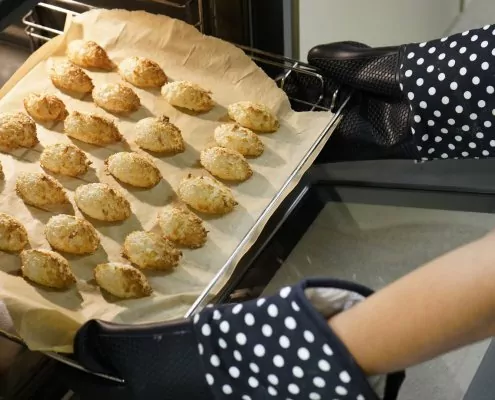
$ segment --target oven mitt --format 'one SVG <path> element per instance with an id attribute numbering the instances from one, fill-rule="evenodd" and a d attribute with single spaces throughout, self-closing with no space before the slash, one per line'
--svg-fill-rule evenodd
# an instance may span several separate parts
<path id="1" fill-rule="evenodd" d="M 12 24 L 20 21 L 22 17 L 30 11 L 34 6 L 41 1 L 25 0 L 0 0 L 0 33 L 7 27 Z"/>
<path id="2" fill-rule="evenodd" d="M 404 377 L 403 373 L 367 379 L 344 346 L 328 326 L 327 321 L 331 316 L 352 306 L 372 292 L 356 284 L 330 280 L 308 280 L 282 290 L 276 295 L 247 302 L 206 308 L 192 319 L 148 326 L 125 326 L 91 320 L 80 329 L 75 340 L 75 355 L 84 366 L 92 371 L 116 374 L 124 379 L 134 398 L 159 399 L 259 399 L 280 398 L 301 399 L 351 398 L 360 400 L 395 399 Z"/>
<path id="3" fill-rule="evenodd" d="M 325 161 L 391 158 L 411 158 L 424 161 L 435 159 L 492 157 L 495 151 L 495 26 L 486 26 L 482 28 L 419 44 L 411 44 L 394 47 L 372 48 L 351 42 L 333 43 L 314 47 L 308 54 L 308 62 L 319 69 L 332 80 L 355 89 L 356 93 L 341 123 L 331 138 L 321 157 Z"/>

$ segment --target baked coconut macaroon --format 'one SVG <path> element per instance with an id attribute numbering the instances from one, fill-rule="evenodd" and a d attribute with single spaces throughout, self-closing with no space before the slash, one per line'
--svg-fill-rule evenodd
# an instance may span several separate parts
<path id="1" fill-rule="evenodd" d="M 23 277 L 35 283 L 46 287 L 60 290 L 69 288 L 76 283 L 76 279 L 70 267 L 69 263 L 64 257 L 54 251 L 31 249 L 22 251 L 20 255 L 21 259 L 21 270 Z"/>
<path id="2" fill-rule="evenodd" d="M 178 265 L 182 256 L 182 252 L 174 247 L 172 243 L 167 239 L 153 232 L 137 231 L 128 235 L 124 241 L 123 250 L 123 256 L 139 268 L 144 269 L 157 270 L 164 271 L 172 269 Z"/>
<path id="3" fill-rule="evenodd" d="M 238 152 L 244 156 L 249 157 L 258 157 L 264 152 L 264 145 L 259 136 L 249 129 L 243 127 L 236 123 L 232 124 L 228 123 L 229 124 L 223 124 L 217 127 L 214 132 L 214 138 L 218 146 L 233 150 Z"/>
<path id="4" fill-rule="evenodd" d="M 123 60 L 119 66 L 119 72 L 123 79 L 135 86 L 141 88 L 161 88 L 168 80 L 166 75 L 160 66 L 155 62 L 147 58 L 143 57 L 132 56 Z"/>
<path id="5" fill-rule="evenodd" d="M 87 114 L 74 111 L 67 117 L 64 123 L 64 131 L 67 136 L 94 145 L 103 146 L 117 142 L 122 141 L 122 136 L 113 121 L 107 118 L 94 114 Z"/>
<path id="6" fill-rule="evenodd" d="M 269 133 L 277 131 L 280 126 L 279 120 L 265 104 L 255 103 L 248 101 L 241 101 L 228 106 L 228 114 L 230 118 L 245 128 L 251 129 L 258 132 Z"/>
<path id="7" fill-rule="evenodd" d="M 213 108 L 215 104 L 211 97 L 211 92 L 204 89 L 198 85 L 187 81 L 174 81 L 176 82 L 171 82 L 163 86 L 161 92 L 163 97 L 173 106 L 200 113 L 209 111 Z"/>
<path id="8" fill-rule="evenodd" d="M 107 83 L 96 87 L 93 91 L 93 99 L 96 105 L 109 112 L 117 114 L 129 114 L 138 110 L 141 105 L 139 97 L 130 87 L 117 83 Z"/>
<path id="9" fill-rule="evenodd" d="M 74 145 L 70 144 L 59 143 L 45 147 L 40 157 L 40 164 L 44 169 L 56 174 L 74 177 L 84 175 L 88 170 L 91 163 L 84 152 Z"/>
<path id="10" fill-rule="evenodd" d="M 213 175 L 220 179 L 232 181 L 244 181 L 248 179 L 252 176 L 253 172 L 243 155 L 236 151 L 227 148 L 219 147 L 211 147 L 201 151 L 200 156 L 200 161 L 202 166 Z"/>
<path id="11" fill-rule="evenodd" d="M 113 69 L 114 65 L 105 50 L 94 41 L 74 40 L 69 43 L 67 54 L 69 60 L 73 63 L 84 68 L 94 68 L 106 70 L 108 71 Z"/>
<path id="12" fill-rule="evenodd" d="M 28 234 L 26 229 L 22 223 L 13 217 L 9 215 L 4 213 L 0 213 L 0 250 L 8 252 L 16 252 L 20 251 L 25 248 L 28 243 Z"/>
<path id="13" fill-rule="evenodd" d="M 157 185 L 162 178 L 160 171 L 151 159 L 152 158 L 133 152 L 121 152 L 111 155 L 105 162 L 108 172 L 121 182 L 137 187 L 144 188 L 151 188 Z"/>
<path id="14" fill-rule="evenodd" d="M 129 299 L 146 297 L 151 295 L 153 291 L 145 275 L 137 269 L 129 265 L 114 262 L 110 263 L 100 264 L 95 267 L 94 272 L 95 281 L 100 287 L 109 293 L 121 299 Z"/>
<path id="15" fill-rule="evenodd" d="M 77 188 L 75 192 L 75 202 L 78 208 L 86 215 L 97 220 L 111 222 L 122 221 L 130 217 L 131 213 L 131 207 L 129 201 L 125 198 L 121 192 L 103 183 L 92 183 L 90 184 L 82 185 Z"/>
<path id="16" fill-rule="evenodd" d="M 67 204 L 69 203 L 64 187 L 54 178 L 44 173 L 30 172 L 20 172 L 16 181 L 16 194 L 27 204 L 35 207 L 42 208 L 49 206 Z"/>
<path id="17" fill-rule="evenodd" d="M 38 144 L 36 123 L 27 115 L 21 112 L 8 112 L 6 113 L 0 113 L 0 147 L 1 147 L 7 150 L 14 150 L 22 147 L 31 148 Z"/>
<path id="18" fill-rule="evenodd" d="M 56 96 L 48 94 L 30 93 L 25 97 L 23 101 L 26 112 L 35 120 L 41 122 L 64 121 L 68 114 L 65 104 Z"/>
<path id="19" fill-rule="evenodd" d="M 92 80 L 81 68 L 67 61 L 62 62 L 57 62 L 52 65 L 49 75 L 52 82 L 58 89 L 80 94 L 86 94 L 91 93 L 94 87 Z"/>
<path id="20" fill-rule="evenodd" d="M 50 218 L 45 228 L 45 236 L 51 247 L 56 250 L 67 253 L 81 255 L 94 253 L 98 248 L 100 244 L 100 238 L 95 228 L 89 222 L 82 218 L 75 217 L 70 215 L 60 214 Z"/>
<path id="21" fill-rule="evenodd" d="M 178 245 L 184 246 L 192 249 L 201 247 L 206 243 L 207 237 L 207 231 L 205 228 L 202 220 L 185 206 L 173 205 L 166 205 L 160 212 L 158 216 L 158 220 L 161 231 L 164 237 Z"/>
<path id="22" fill-rule="evenodd" d="M 169 121 L 169 117 L 162 116 L 157 118 L 153 117 L 144 118 L 136 123 L 135 128 L 135 143 L 141 148 L 145 150 L 157 153 L 167 154 L 171 155 L 181 153 L 185 151 L 185 144 L 180 129 Z"/>
<path id="23" fill-rule="evenodd" d="M 195 176 L 189 175 L 180 182 L 178 189 L 178 195 L 181 200 L 195 210 L 208 214 L 225 214 L 233 211 L 237 203 L 230 189 L 215 179 L 208 176 Z"/>

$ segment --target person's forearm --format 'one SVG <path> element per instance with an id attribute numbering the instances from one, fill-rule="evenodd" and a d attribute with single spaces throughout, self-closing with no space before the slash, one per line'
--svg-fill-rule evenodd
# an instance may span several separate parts
<path id="1" fill-rule="evenodd" d="M 363 370 L 369 375 L 391 372 L 425 361 L 450 350 L 484 339 L 495 334 L 495 238 L 491 235 L 445 255 L 427 264 L 373 295 L 362 303 L 336 316 L 329 321 L 330 326 L 342 340 Z"/>

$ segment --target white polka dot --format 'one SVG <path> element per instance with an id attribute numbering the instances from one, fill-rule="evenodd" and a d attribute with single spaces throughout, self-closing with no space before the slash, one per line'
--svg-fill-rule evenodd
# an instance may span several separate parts
<path id="1" fill-rule="evenodd" d="M 202 344 L 200 342 L 198 345 L 198 351 L 200 355 L 203 355 L 204 351 L 204 348 Z"/>
<path id="2" fill-rule="evenodd" d="M 461 76 L 462 74 L 462 76 L 466 75 L 467 71 L 468 70 L 464 67 L 462 67 L 459 72 Z"/>
<path id="3" fill-rule="evenodd" d="M 471 54 L 469 58 L 471 62 L 472 61 L 475 61 L 477 58 L 477 54 Z"/>
<path id="4" fill-rule="evenodd" d="M 444 128 L 442 128 L 441 131 L 442 133 L 447 134 L 448 133 L 448 129 Z"/>
<path id="5" fill-rule="evenodd" d="M 309 394 L 309 399 L 312 400 L 321 400 L 321 396 L 317 393 L 312 392 L 312 393 Z"/>
<path id="6" fill-rule="evenodd" d="M 259 308 L 260 307 L 266 302 L 266 299 L 265 298 L 261 298 L 257 300 L 256 304 Z"/>
<path id="7" fill-rule="evenodd" d="M 427 107 L 427 103 L 425 101 L 421 101 L 419 104 L 420 107 L 424 109 L 428 108 Z"/>
<path id="8" fill-rule="evenodd" d="M 248 384 L 253 388 L 257 388 L 259 385 L 259 384 L 258 380 L 254 377 L 250 377 L 248 380 Z"/>
<path id="9" fill-rule="evenodd" d="M 483 30 L 488 30 L 489 29 L 491 25 L 487 24 L 488 25 L 483 26 Z"/>
<path id="10" fill-rule="evenodd" d="M 482 153 L 483 156 L 488 156 L 490 154 L 489 151 L 485 150 L 483 150 Z"/>
<path id="11" fill-rule="evenodd" d="M 249 326 L 253 326 L 255 324 L 255 320 L 254 316 L 250 313 L 247 313 L 244 318 L 244 320 L 245 324 Z"/>
<path id="12" fill-rule="evenodd" d="M 456 135 L 455 138 L 455 140 L 460 142 L 461 140 L 462 142 L 462 137 L 458 135 Z"/>
<path id="13" fill-rule="evenodd" d="M 411 77 L 412 75 L 412 70 L 408 70 L 405 72 L 405 76 L 407 77 Z"/>
<path id="14" fill-rule="evenodd" d="M 427 42 L 423 42 L 419 44 L 419 47 L 422 47 L 420 48 L 425 47 L 426 43 Z"/>
<path id="15" fill-rule="evenodd" d="M 299 312 L 300 310 L 300 309 L 299 305 L 295 302 L 293 301 L 291 304 L 292 307 L 294 311 Z"/>
<path id="16" fill-rule="evenodd" d="M 436 48 L 434 47 L 432 47 L 427 51 L 431 54 L 433 54 L 436 50 Z"/>
<path id="17" fill-rule="evenodd" d="M 487 62 L 483 62 L 481 66 L 482 69 L 484 70 L 488 70 L 489 68 L 489 63 Z"/>
<path id="18" fill-rule="evenodd" d="M 284 335 L 282 335 L 279 340 L 279 344 L 282 348 L 286 349 L 290 347 L 290 341 L 288 337 Z"/>
<path id="19" fill-rule="evenodd" d="M 478 35 L 474 35 L 471 37 L 471 41 L 473 42 L 477 40 L 478 39 Z"/>
<path id="20" fill-rule="evenodd" d="M 492 51 L 492 55 L 494 55 L 495 57 L 495 47 Z"/>
<path id="21" fill-rule="evenodd" d="M 399 84 L 401 90 L 402 92 L 404 88 L 402 83 Z"/>
<path id="22" fill-rule="evenodd" d="M 492 115 L 494 115 L 495 117 L 495 109 L 492 110 Z"/>
<path id="23" fill-rule="evenodd" d="M 263 357 L 265 354 L 265 349 L 263 345 L 259 344 L 257 344 L 254 348 L 254 354 L 258 357 Z"/>
<path id="24" fill-rule="evenodd" d="M 434 87 L 430 87 L 428 91 L 428 92 L 430 95 L 434 95 L 436 93 L 436 89 Z"/>
<path id="25" fill-rule="evenodd" d="M 495 140 L 491 140 L 489 144 L 490 144 L 491 147 L 495 147 Z"/>
<path id="26" fill-rule="evenodd" d="M 421 117 L 419 115 L 415 115 L 414 117 L 414 121 L 417 123 L 421 122 Z"/>
<path id="27" fill-rule="evenodd" d="M 206 377 L 207 382 L 210 386 L 213 385 L 214 381 L 214 379 L 212 375 L 211 374 L 207 374 L 205 375 Z"/>
<path id="28" fill-rule="evenodd" d="M 438 58 L 439 60 L 443 60 L 446 56 L 445 53 L 441 53 L 443 54 L 440 54 Z"/>
<path id="29" fill-rule="evenodd" d="M 238 333 L 236 336 L 236 342 L 240 345 L 242 346 L 246 344 L 247 342 L 247 338 L 245 334 L 243 333 Z"/>
<path id="30" fill-rule="evenodd" d="M 266 324 L 262 326 L 262 334 L 266 337 L 270 337 L 272 335 L 273 331 L 272 327 L 270 325 Z"/>
<path id="31" fill-rule="evenodd" d="M 450 84 L 450 88 L 453 90 L 455 90 L 459 87 L 458 86 L 457 82 L 453 82 Z"/>
<path id="32" fill-rule="evenodd" d="M 211 329 L 210 325 L 206 324 L 204 324 L 201 329 L 202 334 L 205 336 L 210 336 L 211 334 Z"/>
<path id="33" fill-rule="evenodd" d="M 465 30 L 462 34 L 462 36 L 464 36 L 468 35 L 470 31 L 468 29 L 466 32 Z"/>
<path id="34" fill-rule="evenodd" d="M 448 124 L 452 126 L 455 125 L 455 120 L 451 118 L 447 120 Z"/>
<path id="35" fill-rule="evenodd" d="M 457 43 L 458 42 L 454 41 L 450 43 L 450 48 L 454 48 L 457 44 Z"/>
<path id="36" fill-rule="evenodd" d="M 417 65 L 422 65 L 424 62 L 424 58 L 419 58 L 417 61 Z"/>
<path id="37" fill-rule="evenodd" d="M 292 383 L 288 385 L 288 390 L 291 394 L 295 395 L 299 394 L 300 390 L 298 386 L 295 384 Z"/>
<path id="38" fill-rule="evenodd" d="M 365 400 L 365 397 L 362 395 L 358 395 L 357 399 L 355 400 Z"/>
<path id="39" fill-rule="evenodd" d="M 435 137 L 435 142 L 439 143 L 440 142 L 443 140 L 442 137 L 438 136 Z"/>
<path id="40" fill-rule="evenodd" d="M 490 128 L 492 126 L 492 122 L 488 121 L 486 121 L 485 120 L 484 125 L 486 128 Z"/>
<path id="41" fill-rule="evenodd" d="M 470 156 L 469 155 L 469 153 L 467 152 L 463 152 L 460 154 L 464 157 Z"/>
<path id="42" fill-rule="evenodd" d="M 415 55 L 415 53 L 414 52 L 410 52 L 407 56 L 408 59 L 412 59 Z"/>
<path id="43" fill-rule="evenodd" d="M 293 330 L 297 328 L 297 324 L 294 318 L 292 317 L 286 317 L 284 321 L 285 327 L 290 330 Z"/>
<path id="44" fill-rule="evenodd" d="M 478 103 L 478 107 L 483 108 L 486 106 L 486 102 L 484 100 L 480 100 Z"/>
<path id="45" fill-rule="evenodd" d="M 240 362 L 242 361 L 242 357 L 241 353 L 237 350 L 236 349 L 233 353 L 235 359 Z"/>
<path id="46" fill-rule="evenodd" d="M 283 367 L 285 362 L 282 356 L 278 355 L 277 355 L 273 357 L 273 362 L 275 366 L 281 368 Z"/>
<path id="47" fill-rule="evenodd" d="M 470 129 L 468 125 L 464 125 L 463 124 L 462 129 L 464 132 L 468 132 Z"/>
<path id="48" fill-rule="evenodd" d="M 341 386 L 337 386 L 335 390 L 337 394 L 343 396 L 347 395 L 348 392 L 347 389 Z"/>
<path id="49" fill-rule="evenodd" d="M 447 96 L 445 96 L 442 98 L 442 102 L 444 105 L 449 104 L 450 100 Z"/>
<path id="50" fill-rule="evenodd" d="M 259 367 L 258 365 L 254 363 L 250 363 L 250 368 L 253 373 L 259 373 L 260 371 Z"/>
<path id="51" fill-rule="evenodd" d="M 435 150 L 434 148 L 430 148 L 429 150 L 428 148 L 428 154 L 432 154 Z"/>
<path id="52" fill-rule="evenodd" d="M 198 323 L 200 318 L 200 314 L 196 314 L 193 319 L 193 323 L 196 324 Z"/>
<path id="53" fill-rule="evenodd" d="M 213 317 L 211 317 L 215 320 L 220 320 L 222 316 L 220 312 L 217 310 L 216 309 L 213 313 Z"/>
<path id="54" fill-rule="evenodd" d="M 269 386 L 267 390 L 269 394 L 270 395 L 274 397 L 278 395 L 278 393 L 276 389 L 274 387 L 270 386 Z"/>
<path id="55" fill-rule="evenodd" d="M 472 96 L 471 92 L 467 91 L 464 93 L 464 98 L 469 100 L 469 98 L 470 100 Z"/>
<path id="56" fill-rule="evenodd" d="M 434 66 L 430 65 L 427 69 L 427 72 L 430 73 L 434 70 Z"/>
<path id="57" fill-rule="evenodd" d="M 480 78 L 476 76 L 474 77 L 473 77 L 472 81 L 474 85 L 478 85 L 480 82 Z"/>
<path id="58" fill-rule="evenodd" d="M 267 311 L 269 316 L 273 317 L 277 317 L 278 315 L 278 309 L 276 305 L 272 304 L 268 306 Z"/>
<path id="59" fill-rule="evenodd" d="M 222 338 L 221 337 L 218 341 L 219 346 L 223 349 L 226 349 L 227 347 L 227 342 Z"/>
<path id="60" fill-rule="evenodd" d="M 459 53 L 462 54 L 464 54 L 466 51 L 467 50 L 466 47 L 462 47 L 459 49 Z"/>
<path id="61" fill-rule="evenodd" d="M 444 73 L 440 73 L 438 76 L 438 80 L 441 81 L 443 81 L 445 79 L 445 75 Z"/>
<path id="62" fill-rule="evenodd" d="M 488 46 L 489 42 L 488 41 L 484 41 L 481 43 L 481 47 L 484 48 L 486 48 Z"/>
<path id="63" fill-rule="evenodd" d="M 457 107 L 456 105 L 455 111 L 458 113 L 462 113 L 463 111 L 463 107 L 459 105 Z"/>
<path id="64" fill-rule="evenodd" d="M 334 354 L 332 350 L 328 344 L 324 344 L 323 347 L 323 351 L 326 355 L 331 356 Z"/>
<path id="65" fill-rule="evenodd" d="M 453 145 L 452 143 L 448 145 L 449 149 L 451 150 L 455 150 L 455 145 Z"/>
<path id="66" fill-rule="evenodd" d="M 298 357 L 302 360 L 305 361 L 309 359 L 310 358 L 310 354 L 307 348 L 301 347 L 297 352 Z"/>
<path id="67" fill-rule="evenodd" d="M 220 360 L 218 356 L 216 355 L 212 355 L 210 358 L 210 362 L 212 365 L 212 366 L 216 367 L 220 366 Z"/>
<path id="68" fill-rule="evenodd" d="M 269 383 L 276 386 L 279 382 L 279 380 L 277 376 L 273 374 L 269 374 L 267 378 Z"/>
<path id="69" fill-rule="evenodd" d="M 285 298 L 287 298 L 289 295 L 291 291 L 291 287 L 286 287 L 280 290 L 280 297 Z"/>
<path id="70" fill-rule="evenodd" d="M 237 305 L 233 307 L 232 312 L 233 314 L 237 314 L 241 311 L 243 307 L 242 304 L 237 304 Z"/>
<path id="71" fill-rule="evenodd" d="M 449 157 L 448 156 L 446 153 L 443 153 L 441 156 L 441 158 L 445 159 Z"/>
<path id="72" fill-rule="evenodd" d="M 436 123 L 432 120 L 428 120 L 427 124 L 429 125 L 427 126 L 434 126 L 435 124 Z"/>
<path id="73" fill-rule="evenodd" d="M 418 151 L 421 151 L 422 150 L 422 146 L 417 146 Z"/>
<path id="74" fill-rule="evenodd" d="M 226 384 L 222 386 L 222 390 L 224 394 L 229 395 L 233 393 L 233 391 L 230 385 Z"/>
<path id="75" fill-rule="evenodd" d="M 413 100 L 414 98 L 414 93 L 410 92 L 409 91 L 408 96 L 409 100 Z"/>
<path id="76" fill-rule="evenodd" d="M 470 142 L 468 145 L 469 147 L 473 149 L 477 147 L 475 143 L 474 142 Z"/>
<path id="77" fill-rule="evenodd" d="M 222 321 L 219 326 L 221 331 L 224 333 L 228 333 L 230 329 L 230 326 L 228 322 L 226 321 Z"/>
<path id="78" fill-rule="evenodd" d="M 230 367 L 228 371 L 230 376 L 235 379 L 236 379 L 240 376 L 240 372 L 238 368 L 234 366 L 232 367 Z"/>
<path id="79" fill-rule="evenodd" d="M 473 113 L 471 114 L 470 115 L 470 119 L 472 120 L 476 120 L 478 118 L 477 114 Z"/>
<path id="80" fill-rule="evenodd" d="M 411 127 L 411 131 L 414 135 L 415 133 L 415 129 Z"/>
<path id="81" fill-rule="evenodd" d="M 487 89 L 486 88 L 488 94 L 492 94 L 495 93 L 495 88 L 492 86 L 488 86 Z"/>
<path id="82" fill-rule="evenodd" d="M 325 380 L 323 378 L 319 377 L 315 377 L 314 379 L 313 377 L 313 383 L 316 387 L 320 388 L 324 388 L 326 384 Z"/>
<path id="83" fill-rule="evenodd" d="M 439 110 L 435 110 L 434 112 L 434 116 L 439 117 L 441 116 L 441 112 Z"/>
<path id="84" fill-rule="evenodd" d="M 476 137 L 480 139 L 484 138 L 484 134 L 482 132 L 478 132 L 476 135 Z"/>
<path id="85" fill-rule="evenodd" d="M 449 60 L 448 65 L 449 67 L 453 67 L 455 64 L 455 60 L 451 59 L 453 60 Z"/>
<path id="86" fill-rule="evenodd" d="M 351 380 L 351 378 L 348 372 L 346 371 L 342 371 L 339 375 L 340 380 L 345 383 L 349 383 Z"/>
<path id="87" fill-rule="evenodd" d="M 244 395 L 240 398 L 243 400 L 252 400 L 250 396 L 246 395 Z"/>
<path id="88" fill-rule="evenodd" d="M 318 367 L 324 372 L 326 372 L 330 371 L 331 367 L 327 360 L 320 360 L 318 363 Z"/>
<path id="89" fill-rule="evenodd" d="M 420 78 L 416 81 L 417 86 L 422 86 L 424 83 L 424 79 Z"/>
<path id="90" fill-rule="evenodd" d="M 302 368 L 298 366 L 295 366 L 292 370 L 293 375 L 297 378 L 303 378 L 304 376 L 304 372 Z"/>
<path id="91" fill-rule="evenodd" d="M 314 334 L 311 332 L 307 330 L 305 330 L 303 334 L 303 335 L 305 339 L 308 343 L 313 343 L 315 339 Z"/>

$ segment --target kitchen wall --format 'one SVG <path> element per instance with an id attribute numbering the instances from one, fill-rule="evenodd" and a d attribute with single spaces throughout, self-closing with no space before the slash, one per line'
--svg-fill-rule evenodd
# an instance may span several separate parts
<path id="1" fill-rule="evenodd" d="M 442 36 L 454 23 L 460 12 L 463 1 L 459 0 L 299 0 L 296 9 L 299 30 L 297 34 L 300 59 L 305 59 L 307 53 L 314 45 L 326 42 L 345 40 L 356 40 L 375 46 L 406 43 L 416 41 L 422 41 Z"/>

